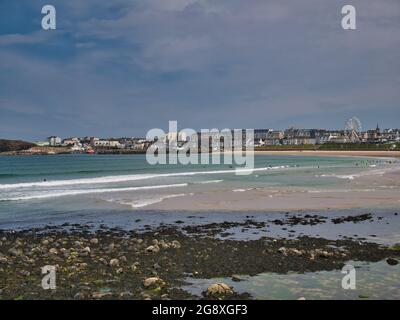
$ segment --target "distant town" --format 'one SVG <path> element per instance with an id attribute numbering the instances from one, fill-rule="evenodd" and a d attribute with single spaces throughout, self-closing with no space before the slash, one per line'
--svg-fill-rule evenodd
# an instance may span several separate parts
<path id="1" fill-rule="evenodd" d="M 318 148 L 322 146 L 327 149 L 335 147 L 343 149 L 348 149 L 354 147 L 357 149 L 382 147 L 386 150 L 395 150 L 399 148 L 400 138 L 400 129 L 381 129 L 378 124 L 376 128 L 364 131 L 360 130 L 360 126 L 357 121 L 350 119 L 345 129 L 339 130 L 289 128 L 285 130 L 263 129 L 254 129 L 254 145 L 255 149 L 265 149 Z M 74 137 L 62 138 L 58 136 L 51 136 L 42 141 L 35 142 L 33 146 L 24 152 L 31 154 L 52 153 L 144 153 L 153 142 L 142 137 L 105 138 L 93 137 Z M 168 143 L 173 139 L 178 147 L 193 139 L 191 137 L 181 133 L 168 133 L 163 137 L 159 137 Z M 210 139 L 210 149 L 217 150 L 224 148 L 224 143 L 217 139 Z M 243 128 L 243 146 L 250 143 L 246 138 L 245 130 Z M 198 133 L 198 140 L 200 140 L 200 133 Z"/>

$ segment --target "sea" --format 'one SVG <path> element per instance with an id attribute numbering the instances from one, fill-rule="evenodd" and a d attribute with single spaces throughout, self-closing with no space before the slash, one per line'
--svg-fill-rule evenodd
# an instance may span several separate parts
<path id="1" fill-rule="evenodd" d="M 346 190 L 348 181 L 363 175 L 382 173 L 393 168 L 393 164 L 388 164 L 389 159 L 382 159 L 343 157 L 279 156 L 271 155 L 255 155 L 254 171 L 247 175 L 237 175 L 233 164 L 199 164 L 183 165 L 177 164 L 149 165 L 145 155 L 96 155 L 76 154 L 74 155 L 22 156 L 0 156 L 0 227 L 36 224 L 42 222 L 51 222 L 59 219 L 70 220 L 84 216 L 102 215 L 108 217 L 121 212 L 134 216 L 143 211 L 150 205 L 164 201 L 172 198 L 177 201 L 186 196 L 206 191 L 221 190 L 240 192 L 256 188 L 293 188 L 316 192 L 322 189 Z"/>
<path id="2" fill-rule="evenodd" d="M 77 223 L 90 225 L 95 228 L 100 225 L 146 231 L 147 226 L 172 225 L 179 220 L 180 226 L 218 223 L 226 221 L 239 222 L 249 219 L 256 221 L 266 221 L 283 218 L 283 212 L 220 212 L 216 209 L 199 212 L 187 211 L 152 210 L 147 207 L 157 203 L 161 208 L 165 198 L 177 201 L 191 194 L 223 190 L 242 192 L 255 188 L 271 188 L 305 190 L 312 192 L 323 190 L 348 190 L 349 182 L 364 176 L 373 175 L 378 176 L 398 166 L 397 160 L 386 158 L 255 155 L 255 169 L 250 175 L 236 175 L 234 165 L 215 164 L 179 165 L 151 165 L 147 163 L 145 155 L 92 155 L 78 154 L 74 155 L 26 156 L 0 156 L 0 229 L 9 230 L 25 229 L 39 226 Z M 244 275 L 243 281 L 234 282 L 230 279 L 189 279 L 183 289 L 198 295 L 210 283 L 221 281 L 233 286 L 236 292 L 249 292 L 255 299 L 297 299 L 301 297 L 312 299 L 400 299 L 400 268 L 390 266 L 384 261 L 372 263 L 361 261 L 348 261 L 358 269 L 357 290 L 343 290 L 341 286 L 343 275 L 340 270 L 298 274 L 297 273 L 281 274 L 265 273 L 250 277 Z M 343 237 L 361 236 L 368 241 L 389 245 L 400 244 L 400 221 L 393 213 L 400 208 L 386 209 L 373 208 L 374 222 L 347 223 L 337 227 L 330 222 L 316 226 L 294 226 L 290 228 L 295 234 L 336 239 Z M 284 227 L 271 225 L 267 231 L 238 228 L 227 230 L 223 239 L 250 240 L 264 236 L 284 238 L 294 236 Z M 357 210 L 300 213 L 324 215 L 330 218 L 367 213 L 367 209 Z M 369 189 L 367 185 L 355 185 L 359 188 Z"/>

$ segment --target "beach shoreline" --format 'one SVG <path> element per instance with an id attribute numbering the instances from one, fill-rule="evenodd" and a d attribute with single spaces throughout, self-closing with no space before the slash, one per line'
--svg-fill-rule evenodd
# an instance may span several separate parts
<path id="1" fill-rule="evenodd" d="M 164 199 L 158 203 L 150 204 L 146 208 L 150 210 L 177 210 L 208 211 L 212 210 L 225 211 L 264 211 L 277 212 L 285 210 L 290 211 L 325 210 L 363 209 L 384 208 L 395 208 L 400 207 L 399 191 L 400 187 L 400 169 L 396 167 L 388 171 L 372 170 L 364 174 L 342 175 L 321 175 L 321 179 L 329 179 L 333 182 L 338 181 L 343 182 L 339 186 L 322 188 L 318 187 L 311 187 L 307 188 L 301 187 L 256 187 L 232 189 L 224 188 L 185 195 L 169 199 Z"/>

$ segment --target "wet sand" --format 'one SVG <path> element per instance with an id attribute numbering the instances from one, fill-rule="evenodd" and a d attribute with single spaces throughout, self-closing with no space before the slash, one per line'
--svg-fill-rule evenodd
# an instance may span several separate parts
<path id="1" fill-rule="evenodd" d="M 150 210 L 183 210 L 206 211 L 210 210 L 229 211 L 273 211 L 294 210 L 298 211 L 307 210 L 347 209 L 358 208 L 400 208 L 400 171 L 399 169 L 383 173 L 378 170 L 368 175 L 355 177 L 351 176 L 340 178 L 343 182 L 340 188 L 336 187 L 328 188 L 290 188 L 268 187 L 210 190 L 171 199 L 166 199 L 164 201 L 145 207 Z M 334 176 L 332 181 L 338 181 Z"/>

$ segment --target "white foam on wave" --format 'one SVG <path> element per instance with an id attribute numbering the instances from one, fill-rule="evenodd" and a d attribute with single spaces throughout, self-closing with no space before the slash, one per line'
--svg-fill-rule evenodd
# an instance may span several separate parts
<path id="1" fill-rule="evenodd" d="M 210 180 L 198 182 L 200 184 L 204 184 L 219 183 L 224 181 L 221 179 L 219 180 Z"/>
<path id="2" fill-rule="evenodd" d="M 200 171 L 168 173 L 162 174 L 143 174 L 127 175 L 109 176 L 93 178 L 48 181 L 19 183 L 11 184 L 0 184 L 0 189 L 6 190 L 36 187 L 56 187 L 91 184 L 105 184 L 126 182 L 133 181 L 167 177 L 172 177 L 189 176 L 200 175 L 223 174 L 228 174 L 240 172 L 243 173 L 249 172 L 264 171 L 288 168 L 290 166 L 277 166 L 275 167 L 253 168 L 255 169 L 247 168 L 239 168 L 227 170 Z"/>
<path id="3" fill-rule="evenodd" d="M 252 188 L 249 188 L 245 189 L 233 189 L 232 192 L 244 192 L 252 190 Z"/>
<path id="4" fill-rule="evenodd" d="M 112 201 L 119 204 L 131 206 L 133 208 L 140 208 L 144 207 L 161 202 L 167 199 L 168 199 L 185 196 L 186 194 L 182 193 L 184 194 L 174 194 L 162 196 L 154 198 L 146 199 L 142 199 L 129 201 L 125 200 L 120 200 Z"/>
<path id="5" fill-rule="evenodd" d="M 356 178 L 373 175 L 383 175 L 389 172 L 394 170 L 394 168 L 388 168 L 386 169 L 370 170 L 358 173 L 345 175 L 335 174 L 328 174 L 316 175 L 316 177 L 324 177 L 333 178 L 344 179 L 353 180 Z"/>
<path id="6" fill-rule="evenodd" d="M 149 186 L 134 187 L 120 188 L 94 189 L 78 190 L 66 190 L 54 192 L 50 192 L 39 194 L 34 194 L 18 196 L 15 196 L 0 198 L 0 201 L 17 201 L 26 200 L 41 199 L 50 198 L 79 195 L 88 194 L 108 193 L 117 192 L 125 192 L 143 190 L 160 189 L 171 188 L 175 188 L 188 186 L 188 183 L 182 183 L 180 184 L 161 185 Z"/>

